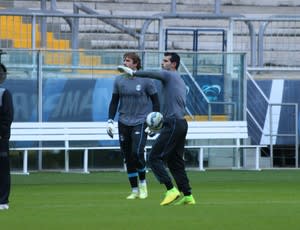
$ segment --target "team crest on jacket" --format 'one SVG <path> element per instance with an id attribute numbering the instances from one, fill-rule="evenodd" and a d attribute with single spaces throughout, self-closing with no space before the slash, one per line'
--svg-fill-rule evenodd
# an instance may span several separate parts
<path id="1" fill-rule="evenodd" d="M 136 84 L 136 89 L 137 91 L 141 91 L 141 85 L 139 83 L 137 86 Z"/>

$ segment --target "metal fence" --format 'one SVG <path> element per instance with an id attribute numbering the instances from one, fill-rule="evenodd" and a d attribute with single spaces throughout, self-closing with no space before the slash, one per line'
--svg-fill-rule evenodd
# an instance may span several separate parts
<path id="1" fill-rule="evenodd" d="M 76 3 L 73 14 L 39 12 L 35 13 L 0 11 L 0 49 L 57 49 L 61 50 L 76 49 L 126 49 L 163 51 L 164 50 L 218 52 L 246 52 L 248 57 L 248 66 L 252 68 L 280 68 L 292 70 L 300 70 L 300 17 L 294 16 L 285 17 L 279 16 L 274 16 L 266 18 L 247 18 L 237 15 L 222 16 L 218 15 L 182 14 L 169 13 L 150 16 L 136 16 L 128 15 L 118 16 L 104 15 L 82 4 Z M 59 62 L 60 57 L 54 56 L 55 61 Z"/>
<path id="2" fill-rule="evenodd" d="M 292 159 L 296 168 L 298 168 L 299 160 L 299 151 L 298 147 L 299 143 L 298 122 L 298 103 L 287 103 L 283 102 L 277 103 L 272 102 L 265 94 L 251 75 L 248 72 L 246 76 L 247 82 L 247 112 L 248 128 L 251 134 L 252 142 L 258 144 L 265 144 L 270 146 L 270 151 L 264 155 L 270 158 L 270 166 L 273 167 L 274 157 L 274 145 L 278 145 L 282 144 L 291 146 L 293 150 Z M 279 127 L 280 123 L 284 123 L 285 127 L 280 129 Z M 285 119 L 284 122 L 281 120 Z"/>
<path id="3" fill-rule="evenodd" d="M 299 65 L 300 55 L 300 17 L 296 16 L 273 16 L 271 17 L 258 19 L 254 18 L 234 19 L 233 45 L 233 51 L 244 51 L 248 54 L 250 67 L 269 68 L 287 68 L 291 70 L 299 70 L 300 64 Z"/>
<path id="4" fill-rule="evenodd" d="M 8 67 L 8 77 L 3 86 L 9 88 L 13 95 L 14 107 L 14 122 L 43 121 L 106 121 L 113 84 L 114 76 L 118 74 L 115 67 L 122 63 L 123 51 L 93 50 L 71 51 L 59 50 L 18 50 L 8 51 L 1 61 Z M 178 70 L 186 83 L 188 100 L 187 109 L 192 112 L 190 117 L 203 120 L 213 119 L 220 120 L 244 120 L 243 114 L 245 99 L 243 98 L 245 85 L 244 76 L 244 66 L 245 54 L 231 53 L 199 53 L 180 52 L 182 67 Z M 97 155 L 96 151 L 91 154 L 93 168 L 113 168 L 122 164 L 120 152 L 105 152 Z M 147 51 L 138 53 L 142 58 L 144 69 L 158 69 L 163 53 Z M 228 151 L 225 158 L 218 154 L 209 156 L 209 164 L 232 168 L 233 154 Z M 62 160 L 52 161 L 53 157 L 63 159 L 62 152 L 50 151 L 45 155 L 43 169 L 52 169 L 56 167 L 61 167 Z M 86 56 L 87 54 L 94 57 L 101 57 L 101 63 L 94 62 L 73 64 L 71 60 Z M 30 170 L 39 169 L 38 154 L 33 151 L 29 154 Z M 190 167 L 198 167 L 196 153 L 192 150 L 186 157 Z M 20 169 L 20 155 L 16 151 L 12 156 L 14 168 Z M 228 69 L 225 63 L 229 64 L 240 71 L 236 73 L 223 75 L 223 69 Z M 81 166 L 81 153 L 77 157 L 75 152 L 76 168 Z M 52 56 L 60 56 L 60 62 L 52 62 Z M 213 61 L 206 65 L 200 62 L 206 58 Z M 193 64 L 196 59 L 200 63 L 195 71 Z M 191 73 L 199 72 L 199 77 L 194 79 Z"/>

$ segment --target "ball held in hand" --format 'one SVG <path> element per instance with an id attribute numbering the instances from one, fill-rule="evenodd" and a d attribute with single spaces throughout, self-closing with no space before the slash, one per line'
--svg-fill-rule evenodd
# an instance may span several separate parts
<path id="1" fill-rule="evenodd" d="M 147 115 L 146 122 L 148 126 L 151 130 L 158 130 L 162 128 L 163 124 L 163 115 L 159 112 L 152 112 Z"/>

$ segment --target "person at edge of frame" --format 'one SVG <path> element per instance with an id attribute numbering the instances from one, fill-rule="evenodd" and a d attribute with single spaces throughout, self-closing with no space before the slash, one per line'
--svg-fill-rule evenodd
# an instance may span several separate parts
<path id="1" fill-rule="evenodd" d="M 133 77 L 125 78 L 117 76 L 114 82 L 112 97 L 109 108 L 107 132 L 109 136 L 113 138 L 115 128 L 114 125 L 114 119 L 118 108 L 119 117 L 118 120 L 118 124 L 119 140 L 121 151 L 125 159 L 127 174 L 131 188 L 131 193 L 126 199 L 135 199 L 137 198 L 144 199 L 148 197 L 148 193 L 146 179 L 146 161 L 144 153 L 147 139 L 147 134 L 145 130 L 147 126 L 145 121 L 148 114 L 153 111 L 159 111 L 160 107 L 158 95 L 153 79 L 145 79 Z M 139 70 L 141 67 L 141 59 L 135 52 L 128 52 L 123 55 L 123 65 L 133 70 Z"/>
<path id="2" fill-rule="evenodd" d="M 13 120 L 13 105 L 11 93 L 8 89 L 1 87 L 1 85 L 5 80 L 7 76 L 7 71 L 5 66 L 0 62 L 0 210 L 5 210 L 9 209 L 9 198 L 11 186 L 10 168 L 9 149 L 9 143 L 11 128 L 11 124 Z M 4 53 L 0 50 L 0 55 Z"/>
<path id="3" fill-rule="evenodd" d="M 174 204 L 177 205 L 192 205 L 196 203 L 192 193 L 192 191 L 186 171 L 183 156 L 185 143 L 188 127 L 187 121 L 184 117 L 185 113 L 186 97 L 186 86 L 178 71 L 177 71 L 180 64 L 180 56 L 174 52 L 166 52 L 161 63 L 162 71 L 136 71 L 123 66 L 118 66 L 118 70 L 123 73 L 123 77 L 133 77 L 150 78 L 160 80 L 162 83 L 162 113 L 164 118 L 163 125 L 159 135 L 153 145 L 149 155 L 149 164 L 154 174 L 160 183 L 165 185 L 167 191 L 160 205 L 168 205 L 172 203 L 180 197 L 180 191 L 184 196 Z M 170 174 L 171 174 L 176 183 L 177 189 L 173 184 Z M 169 169 L 170 173 L 166 170 L 166 164 Z"/>

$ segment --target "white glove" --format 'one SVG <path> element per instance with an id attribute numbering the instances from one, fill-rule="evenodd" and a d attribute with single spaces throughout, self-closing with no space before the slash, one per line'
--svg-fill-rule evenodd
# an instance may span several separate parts
<path id="1" fill-rule="evenodd" d="M 157 133 L 156 132 L 150 129 L 150 127 L 147 127 L 145 130 L 145 132 L 149 135 L 147 136 L 154 137 Z"/>
<path id="2" fill-rule="evenodd" d="M 115 131 L 115 128 L 114 123 L 112 119 L 109 119 L 107 125 L 107 133 L 112 139 Z"/>
<path id="3" fill-rule="evenodd" d="M 123 66 L 121 65 L 117 67 L 117 70 L 122 73 L 126 73 L 127 75 L 132 76 L 134 75 L 135 71 L 130 68 L 129 68 L 125 66 Z"/>

